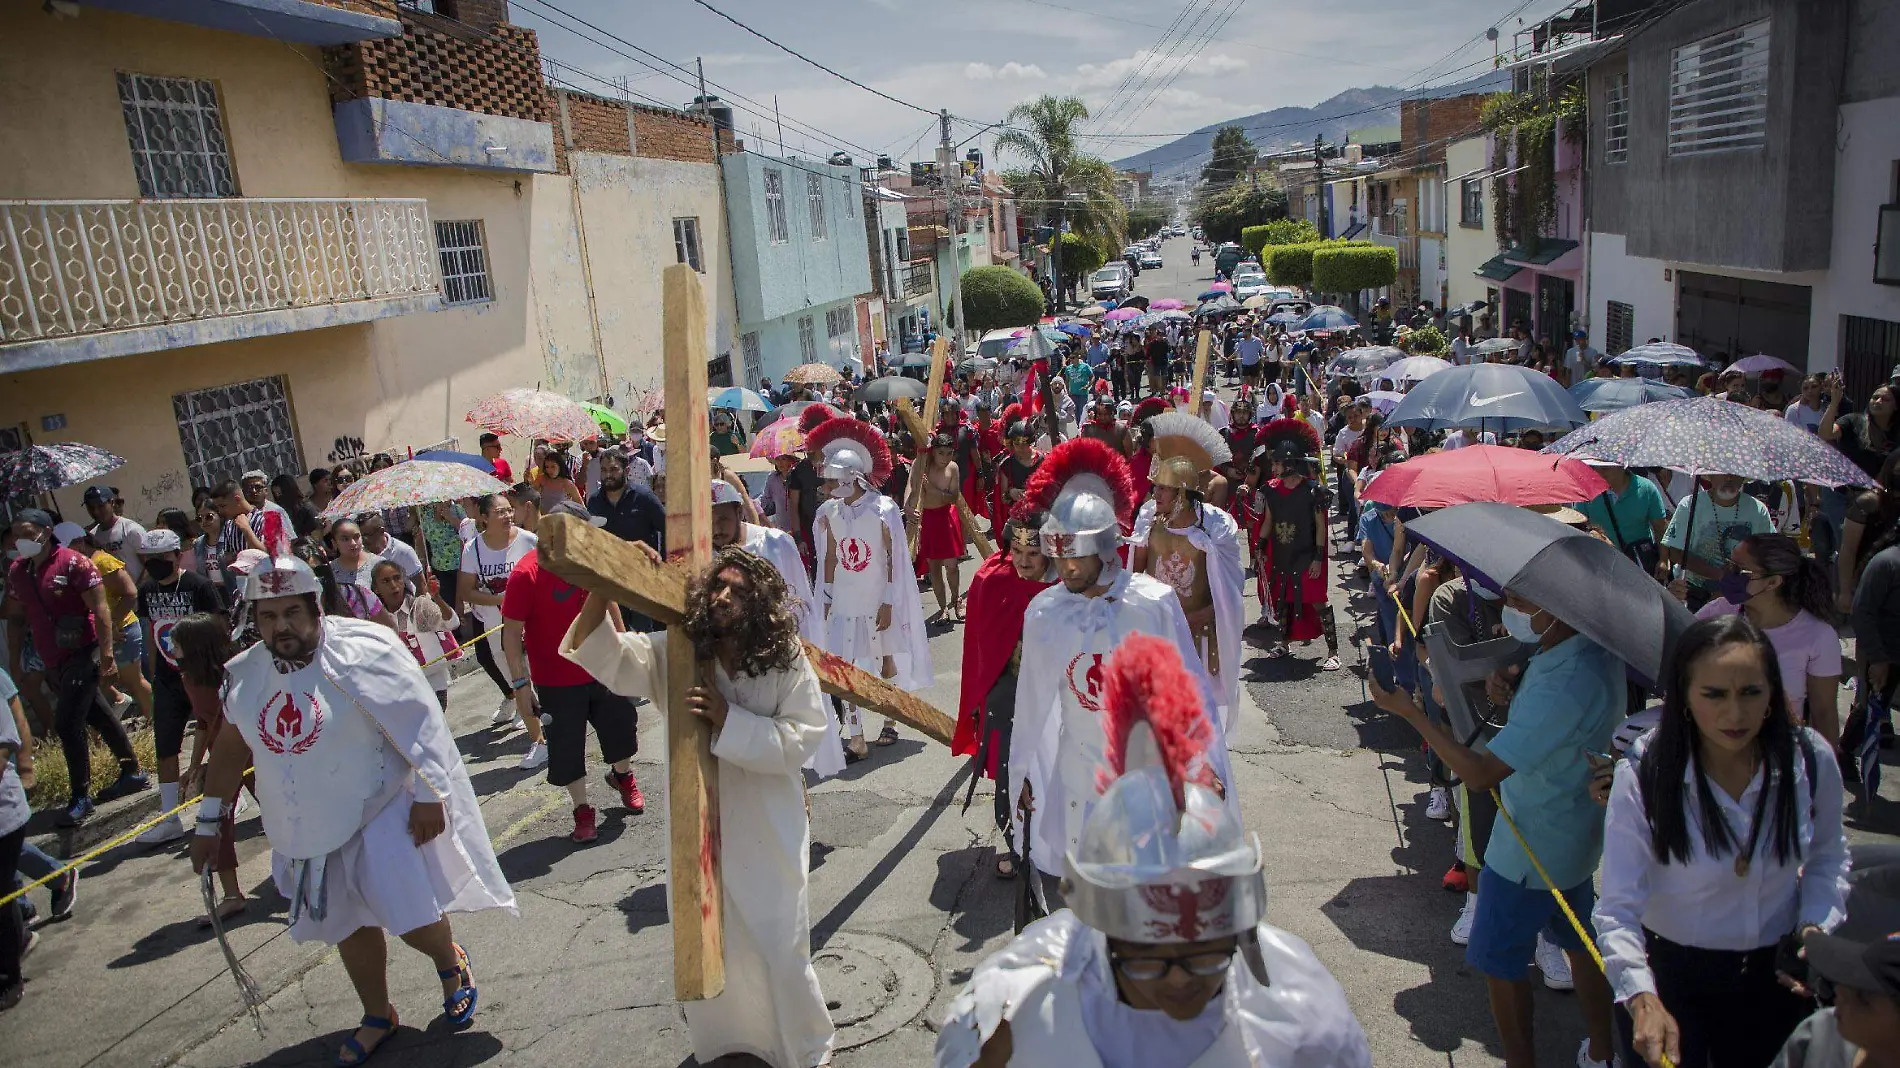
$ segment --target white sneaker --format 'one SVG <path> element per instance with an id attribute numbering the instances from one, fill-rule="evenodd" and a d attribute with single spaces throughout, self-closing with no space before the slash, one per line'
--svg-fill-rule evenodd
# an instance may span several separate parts
<path id="1" fill-rule="evenodd" d="M 498 727 L 504 726 L 514 721 L 517 717 L 516 703 L 514 697 L 512 695 L 501 698 L 500 704 L 491 721 L 491 726 Z"/>
<path id="2" fill-rule="evenodd" d="M 1568 991 L 1575 988 L 1568 959 L 1563 950 L 1550 941 L 1540 932 L 1535 952 L 1535 963 L 1543 975 L 1544 985 L 1551 990 Z M 1586 1063 L 1580 1056 L 1580 1063 Z"/>
<path id="3" fill-rule="evenodd" d="M 137 836 L 136 843 L 142 845 L 161 845 L 174 841 L 185 836 L 186 831 L 180 819 L 175 815 L 158 823 Z"/>
<path id="4" fill-rule="evenodd" d="M 1447 820 L 1453 815 L 1448 787 L 1437 786 L 1431 789 L 1426 810 L 1427 818 L 1434 820 Z"/>
<path id="5" fill-rule="evenodd" d="M 547 765 L 549 758 L 547 746 L 543 742 L 532 743 L 527 752 L 517 764 L 517 768 L 523 770 L 533 770 Z"/>
<path id="6" fill-rule="evenodd" d="M 1470 941 L 1473 925 L 1475 921 L 1476 893 L 1467 893 L 1460 914 L 1451 931 L 1450 936 L 1452 943 L 1461 946 L 1467 946 Z"/>
<path id="7" fill-rule="evenodd" d="M 1614 1059 L 1599 1061 L 1591 1059 L 1588 1054 L 1589 1040 L 1585 1038 L 1579 1048 L 1577 1055 L 1577 1068 L 1612 1068 L 1616 1063 Z"/>
<path id="8" fill-rule="evenodd" d="M 244 820 L 256 807 L 245 791 L 241 791 L 233 808 L 232 818 L 234 823 Z"/>

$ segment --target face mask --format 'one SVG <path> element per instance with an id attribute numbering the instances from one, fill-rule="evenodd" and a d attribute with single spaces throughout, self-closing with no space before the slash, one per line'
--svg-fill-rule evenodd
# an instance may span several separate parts
<path id="1" fill-rule="evenodd" d="M 855 483 L 848 481 L 841 481 L 832 484 L 828 491 L 829 496 L 836 499 L 842 499 L 851 495 L 855 488 Z"/>
<path id="2" fill-rule="evenodd" d="M 37 558 L 41 551 L 44 543 L 38 540 L 22 538 L 16 540 L 13 545 L 13 552 L 16 559 L 27 560 Z"/>
<path id="3" fill-rule="evenodd" d="M 1520 642 L 1528 644 L 1540 642 L 1541 638 L 1534 624 L 1532 615 L 1508 605 L 1501 610 L 1502 622 L 1508 634 Z"/>
<path id="4" fill-rule="evenodd" d="M 1752 580 L 1751 576 L 1737 571 L 1727 571 L 1718 580 L 1718 589 L 1721 596 L 1730 603 L 1739 606 L 1747 602 L 1751 597 L 1749 590 Z"/>
<path id="5" fill-rule="evenodd" d="M 162 582 L 172 577 L 176 570 L 176 565 L 173 561 L 163 558 L 155 558 L 144 561 L 144 573 L 158 581 Z"/>

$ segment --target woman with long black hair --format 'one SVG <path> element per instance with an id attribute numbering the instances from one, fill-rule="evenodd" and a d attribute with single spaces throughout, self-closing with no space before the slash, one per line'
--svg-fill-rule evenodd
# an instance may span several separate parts
<path id="1" fill-rule="evenodd" d="M 1739 612 L 1764 631 L 1775 649 L 1789 709 L 1797 723 L 1812 726 L 1837 748 L 1841 734 L 1837 700 L 1842 661 L 1836 627 L 1839 622 L 1826 568 L 1802 550 L 1794 538 L 1784 534 L 1752 534 L 1738 543 L 1718 584 L 1718 593 L 1696 615 L 1703 619 Z"/>
<path id="2" fill-rule="evenodd" d="M 1843 919 L 1848 859 L 1842 824 L 1843 790 L 1831 747 L 1818 732 L 1796 725 L 1789 713 L 1774 648 L 1764 631 L 1742 614 L 1697 621 L 1681 637 L 1657 728 L 1637 741 L 1615 770 L 1606 820 L 1601 892 L 1593 915 L 1607 977 L 1629 1020 L 1622 1033 L 1624 1063 L 1661 1066 L 1665 1055 L 1680 1068 L 1760 1068 L 1769 1064 L 1813 1003 L 1787 988 L 1778 974 L 1777 950 L 1788 953 L 1809 930 L 1828 930 Z"/>

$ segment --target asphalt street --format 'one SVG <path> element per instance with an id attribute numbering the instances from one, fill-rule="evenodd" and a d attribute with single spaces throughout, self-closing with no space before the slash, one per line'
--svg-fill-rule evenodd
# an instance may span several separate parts
<path id="1" fill-rule="evenodd" d="M 1320 672 L 1321 642 L 1274 662 L 1264 658 L 1267 631 L 1249 631 L 1244 705 L 1231 746 L 1243 812 L 1265 855 L 1271 921 L 1307 939 L 1342 983 L 1383 1067 L 1501 1064 L 1481 982 L 1447 936 L 1460 902 L 1438 884 L 1452 857 L 1452 829 L 1424 817 L 1425 780 L 1415 736 L 1365 701 L 1354 645 L 1341 649 L 1347 670 Z M 662 727 L 644 707 L 636 771 L 649 803 L 643 816 L 608 807 L 598 765 L 590 769 L 603 818 L 597 845 L 573 845 L 565 793 L 514 767 L 526 737 L 487 727 L 497 694 L 478 673 L 453 686 L 450 716 L 505 872 L 519 896 L 521 914 L 455 917 L 458 938 L 470 952 L 482 999 L 473 1025 L 453 1032 L 440 1021 L 439 987 L 425 959 L 393 944 L 390 987 L 404 1024 L 378 1062 L 428 1068 L 603 1065 L 673 1068 L 694 1064 L 682 1015 L 673 999 L 663 866 L 665 823 Z M 285 938 L 283 899 L 266 889 L 231 941 L 269 995 L 259 1035 L 246 1017 L 213 938 L 196 924 L 203 906 L 180 847 L 150 852 L 125 847 L 85 867 L 76 917 L 43 929 L 23 1005 L 0 1018 L 0 1048 L 12 1068 L 71 1068 L 94 1065 L 326 1065 L 361 1011 L 334 953 Z M 810 890 L 814 958 L 838 1028 L 837 1066 L 928 1065 L 937 1023 L 976 963 L 1009 940 L 1015 884 L 995 879 L 989 784 L 963 809 L 968 770 L 942 747 L 905 730 L 903 741 L 811 790 L 814 846 Z M 1570 996 L 1540 991 L 1537 1018 L 1543 1063 L 1570 1065 L 1583 1028 Z M 1137 292 L 1191 299 L 1211 280 L 1211 264 L 1190 269 L 1185 238 L 1165 244 L 1166 267 L 1142 273 Z M 922 696 L 945 709 L 955 708 L 962 626 L 932 628 L 936 684 Z M 241 825 L 244 886 L 267 885 L 268 859 L 255 816 Z M 1342 639 L 1370 614 L 1348 588 L 1343 544 L 1332 570 Z M 1891 802 L 1874 811 L 1893 829 Z"/>

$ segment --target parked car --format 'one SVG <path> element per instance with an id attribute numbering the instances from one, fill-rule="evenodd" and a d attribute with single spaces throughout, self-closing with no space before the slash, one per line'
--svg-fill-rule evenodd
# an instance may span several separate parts
<path id="1" fill-rule="evenodd" d="M 1133 290 L 1132 275 L 1123 264 L 1116 263 L 1104 266 L 1092 275 L 1090 281 L 1090 293 L 1095 299 L 1120 301 L 1131 295 Z"/>
<path id="2" fill-rule="evenodd" d="M 1143 269 L 1158 269 L 1164 266 L 1163 259 L 1158 249 L 1150 248 L 1143 252 L 1140 259 L 1140 264 Z"/>
<path id="3" fill-rule="evenodd" d="M 985 333 L 969 355 L 1000 360 L 1022 339 L 1017 336 L 1019 328 L 1013 329 L 1005 328 Z M 1042 326 L 1038 328 L 1052 353 L 1056 346 L 1071 341 L 1070 335 L 1052 327 Z"/>
<path id="4" fill-rule="evenodd" d="M 1244 252 L 1240 246 L 1231 242 L 1220 245 L 1215 254 L 1215 266 L 1217 270 L 1230 276 L 1243 258 Z"/>
<path id="5" fill-rule="evenodd" d="M 1263 294 L 1270 288 L 1266 275 L 1256 265 L 1250 270 L 1243 266 L 1238 268 L 1232 276 L 1234 298 L 1244 300 L 1256 295 Z"/>

